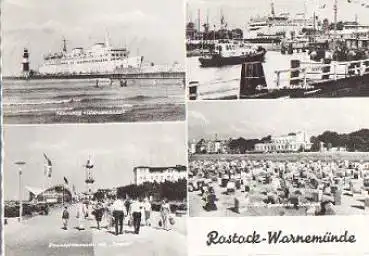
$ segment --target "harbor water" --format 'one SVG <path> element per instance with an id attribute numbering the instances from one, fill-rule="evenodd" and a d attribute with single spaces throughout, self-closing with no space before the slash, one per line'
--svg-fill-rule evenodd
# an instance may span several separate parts
<path id="1" fill-rule="evenodd" d="M 187 58 L 187 72 L 188 81 L 198 81 L 200 85 L 198 90 L 200 94 L 205 94 L 210 91 L 219 93 L 229 91 L 233 91 L 237 93 L 239 89 L 241 70 L 241 65 L 226 66 L 220 67 L 207 67 L 205 68 L 201 67 L 198 57 Z M 290 69 L 290 63 L 292 59 L 298 59 L 302 61 L 310 61 L 307 52 L 301 52 L 290 55 L 286 54 L 282 54 L 278 51 L 267 51 L 263 65 L 267 86 L 272 89 L 276 87 L 276 77 L 275 70 Z M 287 77 L 283 77 L 280 79 L 287 79 Z"/>
<path id="2" fill-rule="evenodd" d="M 114 122 L 127 121 L 131 122 L 140 121 L 168 121 L 185 120 L 184 90 L 182 80 L 168 79 L 127 80 L 127 87 L 121 87 L 117 80 L 112 84 L 108 81 L 99 80 L 98 86 L 96 86 L 96 79 L 88 79 L 78 80 L 3 80 L 3 103 L 4 123 L 49 123 L 72 122 Z"/>

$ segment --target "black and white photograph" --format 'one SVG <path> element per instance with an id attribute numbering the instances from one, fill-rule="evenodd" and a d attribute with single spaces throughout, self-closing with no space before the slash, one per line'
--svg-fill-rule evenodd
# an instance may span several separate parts
<path id="1" fill-rule="evenodd" d="M 187 95 L 188 100 L 231 100 L 255 98 L 259 99 L 325 97 L 367 97 L 369 85 L 369 0 L 261 0 L 257 1 L 227 0 L 188 0 L 186 8 L 186 67 L 188 88 Z"/>
<path id="2" fill-rule="evenodd" d="M 68 125 L 18 126 L 9 125 L 4 127 L 4 140 L 6 145 L 6 155 L 3 166 L 4 188 L 4 251 L 6 256 L 19 255 L 126 255 L 151 255 L 187 255 L 186 230 L 187 202 L 186 195 L 187 177 L 187 161 L 184 122 L 160 124 L 109 124 Z"/>
<path id="3" fill-rule="evenodd" d="M 1 43 L 3 90 L 3 102 L 4 124 L 77 123 L 176 121 L 185 119 L 185 80 L 184 18 L 185 9 L 183 1 L 159 0 L 118 1 L 108 0 L 103 2 L 95 0 L 42 0 L 38 1 L 16 0 L 3 0 L 2 5 L 2 38 Z"/>
<path id="4" fill-rule="evenodd" d="M 369 104 L 367 100 L 357 98 L 343 101 L 335 99 L 327 100 L 294 100 L 277 102 L 269 101 L 194 102 L 189 105 L 188 114 L 189 129 L 188 140 L 189 164 L 189 216 L 210 217 L 260 216 L 278 216 L 369 215 L 369 122 L 367 110 Z"/>

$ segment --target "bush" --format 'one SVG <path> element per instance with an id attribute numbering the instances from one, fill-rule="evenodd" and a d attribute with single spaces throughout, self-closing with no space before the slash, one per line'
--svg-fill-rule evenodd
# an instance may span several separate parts
<path id="1" fill-rule="evenodd" d="M 131 184 L 131 185 L 120 187 L 117 188 L 117 197 L 123 198 L 127 195 L 134 198 L 141 197 L 146 197 L 153 196 L 155 200 L 162 200 L 166 198 L 171 201 L 183 201 L 187 195 L 186 191 L 187 185 L 187 179 L 183 179 L 176 182 L 165 181 L 164 183 L 155 183 L 157 182 L 151 183 L 147 182 L 140 185 Z"/>

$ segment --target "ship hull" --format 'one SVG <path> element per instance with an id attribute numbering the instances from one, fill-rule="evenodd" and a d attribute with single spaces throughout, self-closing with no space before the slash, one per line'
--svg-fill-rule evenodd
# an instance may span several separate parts
<path id="1" fill-rule="evenodd" d="M 266 51 L 264 50 L 252 55 L 237 56 L 227 57 L 223 57 L 218 55 L 214 55 L 209 58 L 200 57 L 199 60 L 201 64 L 202 67 L 216 67 L 233 65 L 237 65 L 248 62 L 263 61 Z"/>
<path id="2" fill-rule="evenodd" d="M 44 75 L 60 75 L 58 76 L 67 75 L 90 74 L 96 74 L 113 73 L 117 71 L 140 69 L 143 58 L 142 56 L 134 56 L 136 57 L 131 57 L 121 60 L 109 60 L 102 62 L 84 62 L 82 61 L 78 63 L 66 64 L 61 64 L 53 65 L 43 64 L 39 69 L 39 74 Z"/>

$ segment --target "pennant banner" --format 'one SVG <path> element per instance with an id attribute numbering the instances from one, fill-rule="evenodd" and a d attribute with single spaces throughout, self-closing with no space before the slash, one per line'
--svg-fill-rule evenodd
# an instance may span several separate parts
<path id="1" fill-rule="evenodd" d="M 52 170 L 52 163 L 50 159 L 49 159 L 45 153 L 43 155 L 46 161 L 45 165 L 43 166 L 45 167 L 44 170 L 44 175 L 45 175 L 50 178 L 51 178 Z"/>

